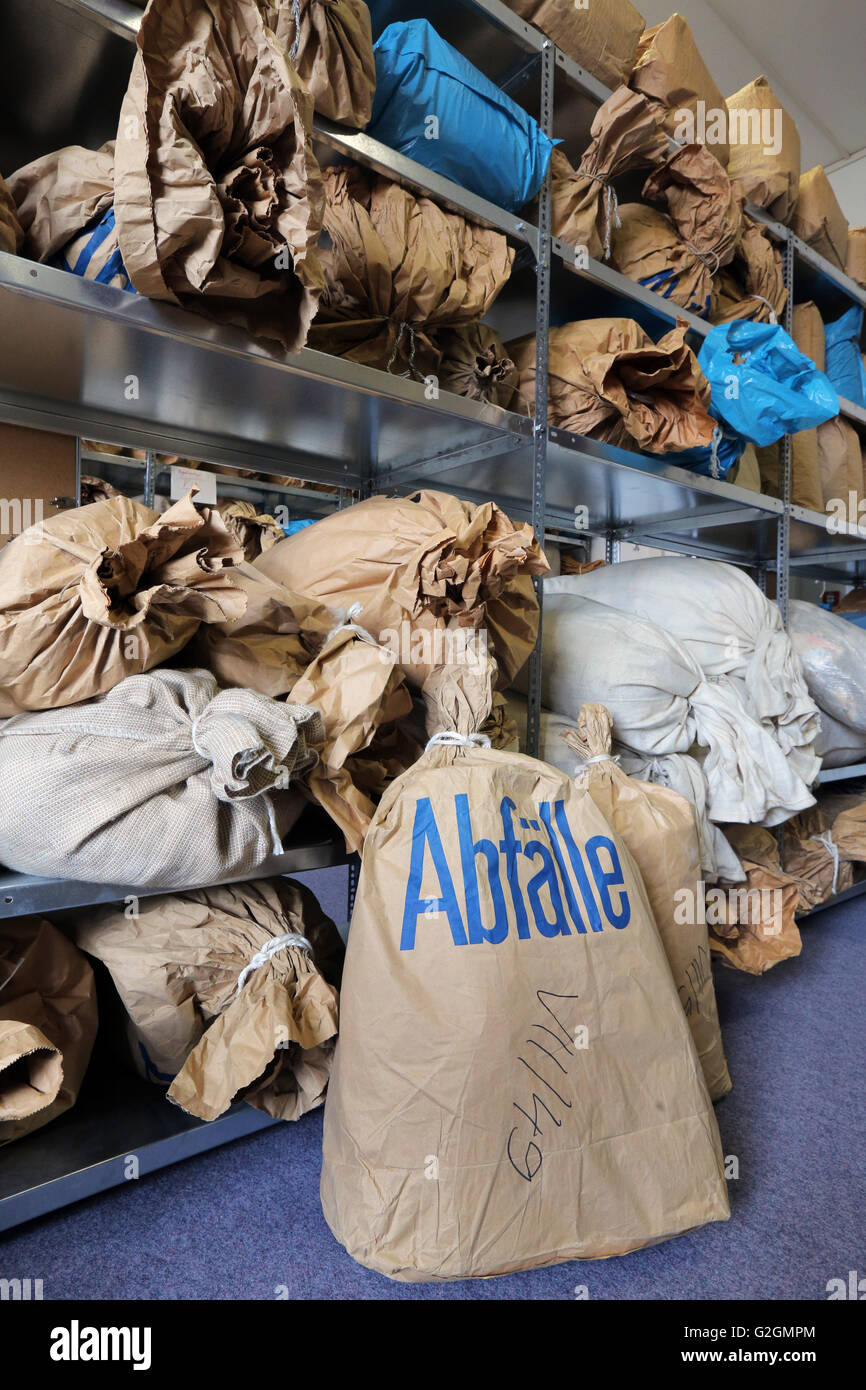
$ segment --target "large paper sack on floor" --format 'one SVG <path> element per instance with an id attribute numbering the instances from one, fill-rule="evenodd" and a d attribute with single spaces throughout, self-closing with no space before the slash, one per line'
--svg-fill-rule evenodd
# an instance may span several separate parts
<path id="1" fill-rule="evenodd" d="M 323 617 L 360 605 L 357 622 L 394 651 L 410 682 L 419 686 L 431 669 L 455 658 L 449 649 L 464 639 L 468 640 L 467 656 L 472 654 L 475 632 L 483 628 L 507 684 L 528 659 L 537 635 L 538 611 L 530 577 L 547 571 L 547 564 L 529 526 L 513 524 L 493 502 L 475 506 L 444 493 L 423 490 L 407 498 L 378 496 L 333 514 L 283 542 L 259 558 L 256 568 L 307 601 L 295 610 L 302 627 Z"/>
<path id="2" fill-rule="evenodd" d="M 237 619 L 245 611 L 245 595 L 234 585 L 232 566 L 243 554 L 216 511 L 195 508 L 189 495 L 160 515 L 122 495 L 55 515 L 21 533 L 0 552 L 0 718 L 28 709 L 45 709 L 77 703 L 106 693 L 127 676 L 146 671 L 176 654 L 193 636 L 201 624 Z"/>
<path id="3" fill-rule="evenodd" d="M 592 4 L 580 6 L 556 0 L 504 0 L 509 8 L 536 26 L 552 40 L 558 48 L 608 87 L 613 87 L 628 79 L 633 67 L 639 40 L 645 26 L 643 17 L 629 0 L 592 0 Z"/>
<path id="4" fill-rule="evenodd" d="M 323 1103 L 337 1031 L 339 973 L 343 947 L 336 929 L 308 888 L 287 878 L 143 900 L 132 919 L 114 905 L 78 911 L 75 936 L 81 948 L 107 965 L 128 1014 L 127 1033 L 135 1065 L 147 1079 L 169 1084 L 168 1098 L 202 1120 L 214 1120 L 239 1098 L 277 1118 L 291 1121 Z"/>
<path id="5" fill-rule="evenodd" d="M 88 963 L 70 940 L 45 919 L 36 917 L 19 917 L 0 922 L 0 1146 L 35 1130 L 73 1106 L 87 1067 L 97 1031 L 97 1001 L 93 973 Z"/>
<path id="6" fill-rule="evenodd" d="M 0 724 L 0 862 L 27 874 L 155 888 L 183 887 L 250 875 L 272 853 L 281 853 L 281 836 L 299 814 L 294 795 L 276 807 L 271 792 L 288 790 L 291 781 L 311 766 L 315 757 L 307 744 L 321 738 L 321 723 L 316 710 L 277 702 L 248 690 L 220 690 L 209 672 L 162 670 L 128 678 L 100 700 L 62 710 L 24 714 Z"/>
<path id="7" fill-rule="evenodd" d="M 434 746 L 385 796 L 369 833 L 343 975 L 340 1036 L 325 1116 L 321 1191 L 325 1217 L 336 1236 L 358 1261 L 397 1279 L 422 1280 L 485 1276 L 567 1260 L 620 1254 L 728 1215 L 722 1156 L 712 1107 L 642 881 L 630 855 L 591 799 L 564 775 L 532 759 L 483 748 Z"/>
<path id="8" fill-rule="evenodd" d="M 317 112 L 334 121 L 363 128 L 370 120 L 376 80 L 369 9 L 362 0 L 265 0 L 257 0 L 267 23 L 274 32 L 278 41 L 289 53 L 289 58 L 313 100 Z"/>
<path id="9" fill-rule="evenodd" d="M 576 758 L 574 774 L 579 786 L 587 788 L 593 800 L 632 855 L 642 877 L 678 993 L 689 1024 L 711 1098 L 716 1101 L 729 1092 L 732 1084 L 723 1050 L 706 927 L 699 917 L 698 906 L 701 877 L 701 855 L 693 806 L 674 791 L 629 777 L 611 756 L 612 720 L 604 706 L 588 704 L 582 707 L 575 727 L 563 739 Z"/>

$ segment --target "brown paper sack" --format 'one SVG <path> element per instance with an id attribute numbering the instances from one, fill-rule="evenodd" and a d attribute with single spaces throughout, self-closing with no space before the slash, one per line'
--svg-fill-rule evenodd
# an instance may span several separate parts
<path id="1" fill-rule="evenodd" d="M 510 9 L 545 33 L 559 49 L 607 86 L 612 88 L 628 79 L 633 67 L 640 37 L 646 25 L 643 17 L 629 0 L 595 0 L 581 7 L 564 0 L 504 0 Z"/>
<path id="2" fill-rule="evenodd" d="M 831 830 L 831 818 L 822 806 L 815 806 L 786 822 L 783 829 L 783 860 L 786 871 L 799 880 L 802 908 L 807 910 L 852 886 L 853 880 L 852 863 L 841 855 Z"/>
<path id="3" fill-rule="evenodd" d="M 848 222 L 843 213 L 823 166 L 817 165 L 802 174 L 799 181 L 797 202 L 790 223 L 792 230 L 832 264 L 844 270 L 847 258 Z"/>
<path id="4" fill-rule="evenodd" d="M 408 681 L 419 687 L 431 668 L 449 660 L 464 642 L 467 654 L 484 643 L 476 630 L 486 629 L 506 685 L 527 660 L 537 637 L 538 611 L 530 576 L 547 572 L 548 565 L 529 525 L 513 523 L 493 502 L 475 505 L 443 493 L 424 490 L 405 498 L 377 496 L 335 513 L 280 543 L 257 560 L 255 568 L 307 601 L 294 610 L 303 630 L 311 623 L 334 625 L 334 615 L 360 603 L 359 624 L 395 652 Z"/>
<path id="5" fill-rule="evenodd" d="M 712 973 L 706 924 L 699 920 L 701 857 L 694 807 L 672 789 L 628 777 L 611 756 L 612 719 L 603 705 L 586 703 L 580 710 L 576 730 L 566 730 L 561 737 L 578 758 L 575 775 L 579 787 L 586 787 L 592 799 L 628 850 L 641 874 L 678 994 L 689 1025 L 711 1098 L 715 1101 L 727 1094 L 732 1086 L 723 1047 Z"/>
<path id="6" fill-rule="evenodd" d="M 299 680 L 335 622 L 334 615 L 325 612 L 306 619 L 303 633 L 295 610 L 305 612 L 307 602 L 245 561 L 232 570 L 232 581 L 246 597 L 246 611 L 238 618 L 201 627 L 192 649 L 195 662 L 212 671 L 221 686 L 248 688 L 273 698 L 285 696 Z"/>
<path id="7" fill-rule="evenodd" d="M 277 1119 L 294 1120 L 323 1103 L 338 1025 L 338 981 L 343 947 L 336 929 L 307 887 L 286 878 L 145 899 L 132 919 L 115 906 L 79 910 L 75 936 L 81 948 L 107 965 L 128 1014 L 127 1032 L 136 1067 L 148 1079 L 170 1084 L 168 1098 L 201 1120 L 214 1120 L 239 1098 Z"/>
<path id="8" fill-rule="evenodd" d="M 747 199 L 768 211 L 772 217 L 787 224 L 796 206 L 801 169 L 800 139 L 796 123 L 783 108 L 763 74 L 727 99 L 731 135 L 730 144 L 729 176 L 740 181 Z M 779 153 L 773 153 L 774 136 L 779 136 Z"/>
<path id="9" fill-rule="evenodd" d="M 294 351 L 303 346 L 323 282 L 316 247 L 322 224 L 323 189 L 311 142 L 313 102 L 285 50 L 265 23 L 255 0 L 234 0 L 231 5 L 197 0 L 150 0 L 137 36 L 138 49 L 119 119 L 114 176 L 114 206 L 121 257 L 137 291 L 156 299 L 170 301 L 228 322 Z"/>
<path id="10" fill-rule="evenodd" d="M 861 795 L 848 795 L 843 797 L 822 799 L 821 806 L 831 818 L 831 837 L 842 859 L 851 863 L 866 863 L 866 804 Z"/>
<path id="11" fill-rule="evenodd" d="M 759 826 L 725 825 L 723 830 L 740 857 L 746 876 L 746 884 L 718 884 L 722 898 L 705 904 L 711 952 L 729 967 L 754 975 L 761 975 L 783 961 L 800 955 L 802 943 L 794 915 L 801 906 L 801 882 L 780 867 L 777 841 L 773 833 Z"/>
<path id="12" fill-rule="evenodd" d="M 814 302 L 808 301 L 793 306 L 792 325 L 792 336 L 797 347 L 823 372 L 826 364 L 825 326 L 820 312 Z"/>
<path id="13" fill-rule="evenodd" d="M 701 1069 L 637 866 L 592 799 L 565 775 L 536 760 L 479 746 L 468 730 L 442 730 L 418 764 L 389 788 L 370 827 L 350 934 L 341 995 L 341 1030 L 325 1114 L 321 1191 L 324 1215 L 336 1237 L 359 1262 L 401 1281 L 482 1277 L 574 1259 L 618 1255 L 729 1215 L 717 1127 Z"/>
<path id="14" fill-rule="evenodd" d="M 552 223 L 554 234 L 574 247 L 585 247 L 590 257 L 610 259 L 612 246 L 612 234 L 617 222 L 617 201 L 612 180 L 627 170 L 650 167 L 663 157 L 667 149 L 667 139 L 661 128 L 658 108 L 644 97 L 622 85 L 601 106 L 594 117 L 591 128 L 592 139 L 576 172 L 561 149 L 554 150 L 551 158 L 552 192 Z"/>
<path id="15" fill-rule="evenodd" d="M 266 22 L 282 46 L 288 50 L 290 60 L 313 99 L 316 111 L 330 120 L 362 128 L 370 121 L 376 83 L 376 74 L 369 9 L 361 0 L 258 0 Z"/>
<path id="16" fill-rule="evenodd" d="M 324 808 L 343 832 L 348 852 L 360 852 L 375 809 L 374 799 L 365 789 L 384 791 L 384 784 L 406 770 L 421 755 L 421 747 L 407 736 L 399 745 L 396 740 L 396 723 L 411 713 L 413 703 L 401 669 L 394 656 L 381 646 L 362 628 L 351 622 L 338 627 L 290 693 L 291 702 L 315 707 L 321 715 L 324 736 L 316 746 L 318 760 L 305 781 L 313 798 Z M 377 767 L 383 754 L 389 766 Z"/>
<path id="17" fill-rule="evenodd" d="M 792 437 L 791 486 L 791 500 L 794 505 L 821 513 L 824 509 L 824 502 L 821 477 L 821 463 L 817 431 L 813 429 L 799 432 Z M 780 497 L 779 474 L 782 443 L 778 442 L 768 446 L 758 447 L 756 451 L 759 464 L 762 489 L 768 495 Z"/>
<path id="18" fill-rule="evenodd" d="M 313 708 L 279 703 L 249 690 L 220 690 L 208 671 L 162 669 L 126 679 L 99 700 L 72 708 L 24 714 L 0 724 L 0 862 L 27 874 L 160 889 L 194 886 L 251 875 L 270 855 L 282 853 L 281 839 L 304 803 L 292 796 L 279 816 L 270 793 L 288 789 L 316 760 L 311 747 L 321 741 L 321 720 Z"/>
<path id="19" fill-rule="evenodd" d="M 432 342 L 432 331 L 471 323 L 485 316 L 510 274 L 514 253 L 501 233 L 469 223 L 457 214 L 445 212 L 426 197 L 417 198 L 394 182 L 356 167 L 325 170 L 325 227 L 332 245 L 321 253 L 326 283 L 308 346 L 395 373 L 406 373 L 420 378 L 438 371 L 439 353 Z"/>
<path id="20" fill-rule="evenodd" d="M 847 512 L 849 501 L 849 493 L 853 491 L 858 504 L 863 492 L 863 470 L 859 437 L 853 426 L 840 415 L 817 426 L 817 432 L 824 509 L 833 501 L 843 500 Z"/>
<path id="21" fill-rule="evenodd" d="M 464 326 L 441 330 L 435 337 L 435 344 L 442 356 L 438 371 L 439 388 L 473 399 L 508 408 L 512 398 L 517 378 L 515 366 L 508 356 L 501 338 L 493 328 L 481 323 L 473 323 Z"/>
<path id="22" fill-rule="evenodd" d="M 740 184 L 731 181 L 720 162 L 708 147 L 698 144 L 689 144 L 675 151 L 647 178 L 642 196 L 650 202 L 664 206 L 679 235 L 713 275 L 732 260 L 742 234 L 744 196 Z"/>
<path id="23" fill-rule="evenodd" d="M 671 219 L 655 208 L 642 204 L 630 203 L 619 207 L 620 222 L 614 236 L 612 263 L 625 276 L 661 293 L 673 303 L 702 316 L 709 314 L 711 306 L 715 259 L 691 246 L 682 238 Z"/>
<path id="24" fill-rule="evenodd" d="M 866 287 L 866 226 L 849 228 L 845 269 L 850 278 L 863 287 Z"/>
<path id="25" fill-rule="evenodd" d="M 240 500 L 231 500 L 220 503 L 217 508 L 229 531 L 243 552 L 243 559 L 249 563 L 284 538 L 283 529 L 273 516 L 257 512 L 253 504 Z"/>
<path id="26" fill-rule="evenodd" d="M 19 219 L 25 234 L 23 253 L 31 259 L 45 261 L 55 256 L 83 227 L 109 210 L 114 199 L 114 142 L 110 141 L 96 152 L 77 146 L 66 147 L 37 159 L 10 176 L 8 185 L 17 205 Z"/>
<path id="27" fill-rule="evenodd" d="M 739 318 L 768 323 L 774 313 L 778 319 L 782 314 L 787 301 L 781 253 L 762 228 L 744 215 L 742 235 L 731 264 L 720 272 L 716 280 L 710 316 L 714 324 L 726 323 Z"/>
<path id="28" fill-rule="evenodd" d="M 218 514 L 194 506 L 191 493 L 160 515 L 122 495 L 59 513 L 21 533 L 0 552 L 0 718 L 23 710 L 56 708 L 103 695 L 129 675 L 149 670 L 183 648 L 202 623 L 225 621 L 244 612 L 244 595 L 232 582 L 232 566 L 241 553 Z"/>
<path id="29" fill-rule="evenodd" d="M 698 114 L 698 103 L 702 101 L 706 122 L 706 136 L 714 154 L 723 166 L 728 166 L 729 152 L 726 124 L 722 113 L 726 112 L 725 100 L 712 78 L 700 54 L 688 24 L 681 15 L 675 13 L 662 23 L 645 30 L 640 41 L 631 83 L 633 88 L 660 103 L 665 110 L 665 129 L 677 139 L 690 143 L 700 136 L 700 121 L 687 119 Z"/>
<path id="30" fill-rule="evenodd" d="M 710 443 L 715 425 L 708 413 L 710 388 L 691 349 L 685 344 L 686 325 L 679 325 L 656 343 L 631 319 L 583 320 L 551 330 L 549 337 L 549 377 L 548 420 L 557 427 L 626 447 L 630 440 L 649 452 L 679 451 Z M 535 386 L 535 338 L 526 338 L 508 345 L 520 374 L 518 390 L 534 410 Z"/>
<path id="31" fill-rule="evenodd" d="M 47 920 L 36 917 L 19 917 L 0 922 L 0 1145 L 17 1139 L 54 1119 L 74 1105 L 90 1058 L 97 1029 L 97 1001 L 93 973 L 87 961 L 72 943 Z"/>
<path id="32" fill-rule="evenodd" d="M 15 201 L 7 186 L 5 180 L 0 175 L 0 252 L 15 254 L 19 252 L 24 242 L 24 232 L 18 219 Z"/>
<path id="33" fill-rule="evenodd" d="M 762 489 L 762 475 L 755 446 L 749 443 L 742 454 L 730 480 L 740 487 L 746 488 L 760 493 Z"/>

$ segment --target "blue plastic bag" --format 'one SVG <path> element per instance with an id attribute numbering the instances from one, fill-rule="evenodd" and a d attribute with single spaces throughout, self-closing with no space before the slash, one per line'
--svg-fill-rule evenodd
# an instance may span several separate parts
<path id="1" fill-rule="evenodd" d="M 780 325 L 739 320 L 715 327 L 707 334 L 697 360 L 711 386 L 710 414 L 725 427 L 758 446 L 770 445 L 787 434 L 815 427 L 839 414 L 839 396 L 830 381 L 798 348 Z"/>
<path id="2" fill-rule="evenodd" d="M 366 133 L 508 211 L 516 212 L 536 195 L 543 180 L 555 142 L 547 137 L 535 121 L 453 48 L 442 40 L 426 19 L 388 25 L 374 46 L 377 75 L 377 88 L 372 117 Z"/>
<path id="3" fill-rule="evenodd" d="M 718 424 L 715 430 L 712 444 L 680 452 L 669 452 L 662 456 L 666 461 L 689 470 L 701 476 L 706 476 L 724 480 L 741 457 L 746 447 L 747 440 Z"/>
<path id="4" fill-rule="evenodd" d="M 864 311 L 861 306 L 853 306 L 834 322 L 826 325 L 826 373 L 839 395 L 855 404 L 866 407 L 866 373 L 860 351 L 860 342 Z"/>
<path id="5" fill-rule="evenodd" d="M 286 537 L 292 536 L 304 529 L 315 524 L 315 518 L 311 519 L 297 519 L 282 525 L 282 529 Z"/>

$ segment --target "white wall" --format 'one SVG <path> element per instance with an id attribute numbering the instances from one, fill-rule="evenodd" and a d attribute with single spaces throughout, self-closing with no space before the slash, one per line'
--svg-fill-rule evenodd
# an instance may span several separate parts
<path id="1" fill-rule="evenodd" d="M 857 160 L 830 174 L 829 178 L 843 211 L 852 227 L 866 225 L 866 153 Z"/>

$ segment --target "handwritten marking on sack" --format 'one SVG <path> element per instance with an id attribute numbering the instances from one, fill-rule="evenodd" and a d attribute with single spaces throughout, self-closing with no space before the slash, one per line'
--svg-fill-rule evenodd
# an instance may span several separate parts
<path id="1" fill-rule="evenodd" d="M 425 1157 L 424 1178 L 430 1181 L 438 1181 L 439 1177 L 439 1165 L 438 1156 L 434 1155 L 428 1155 Z"/>
<path id="2" fill-rule="evenodd" d="M 547 1000 L 577 1000 L 579 995 L 564 995 L 538 989 L 536 995 L 539 1003 L 556 1027 L 557 1033 L 545 1022 L 534 1022 L 531 1027 L 543 1036 L 526 1038 L 526 1052 L 533 1046 L 537 1051 L 531 1054 L 532 1062 L 522 1055 L 517 1059 L 540 1084 L 538 1092 L 533 1088 L 526 1108 L 515 1100 L 512 1105 L 530 1126 L 530 1139 L 521 1120 L 510 1131 L 506 1144 L 507 1157 L 515 1171 L 530 1183 L 543 1166 L 543 1151 L 535 1139 L 544 1137 L 543 1123 L 559 1129 L 562 1124 L 561 1112 L 571 1110 L 573 1104 L 561 1091 L 567 1091 L 569 1083 L 568 1067 L 557 1053 L 573 1059 L 576 1052 L 570 1041 L 576 1028 L 570 1033 Z M 559 1089 L 540 1071 L 538 1066 L 550 1072 Z M 538 1052 L 544 1053 L 547 1063 L 537 1056 Z M 551 1073 L 550 1063 L 558 1070 Z M 539 1112 L 545 1112 L 547 1121 Z"/>
<path id="3" fill-rule="evenodd" d="M 418 919 L 446 917 L 453 945 L 499 944 L 506 939 L 513 925 L 519 940 L 531 938 L 531 924 L 542 938 L 602 932 L 605 925 L 621 931 L 631 920 L 631 906 L 616 845 L 608 835 L 593 835 L 580 846 L 567 818 L 564 800 L 538 803 L 535 815 L 520 816 L 519 825 L 525 840 L 517 837 L 514 820 L 515 802 L 506 795 L 499 805 L 503 839 L 474 838 L 468 795 L 454 795 L 454 820 L 447 843 L 458 845 L 463 892 L 462 908 L 430 797 L 416 799 L 409 872 L 402 921 L 400 950 L 414 950 Z M 438 879 L 439 894 L 421 891 L 428 854 Z M 540 866 L 530 876 L 528 864 Z"/>

